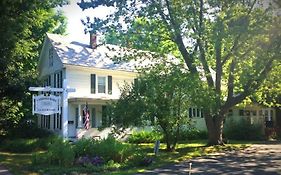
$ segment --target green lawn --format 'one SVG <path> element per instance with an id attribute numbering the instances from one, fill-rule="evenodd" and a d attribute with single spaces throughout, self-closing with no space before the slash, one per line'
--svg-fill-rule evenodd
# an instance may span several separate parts
<path id="1" fill-rule="evenodd" d="M 234 150 L 241 149 L 245 148 L 250 145 L 249 142 L 237 142 L 225 145 L 226 146 L 218 146 L 206 147 L 206 141 L 193 141 L 189 143 L 179 143 L 176 150 L 173 152 L 168 152 L 164 150 L 165 146 L 164 144 L 161 144 L 158 156 L 155 159 L 151 166 L 145 167 L 128 167 L 123 170 L 116 169 L 118 170 L 107 172 L 102 172 L 102 174 L 133 174 L 137 172 L 141 172 L 147 169 L 152 169 L 166 164 L 179 162 L 185 160 L 187 160 L 193 157 L 201 156 L 220 151 Z M 0 160 L 1 164 L 9 169 L 12 173 L 16 175 L 29 174 L 42 174 L 46 173 L 51 174 L 60 174 L 74 172 L 80 173 L 84 173 L 95 172 L 98 168 L 94 169 L 85 167 L 71 167 L 65 168 L 53 166 L 47 166 L 33 167 L 31 163 L 32 161 L 32 153 L 28 154 L 18 154 L 14 153 L 0 152 Z M 153 144 L 139 144 L 135 146 L 137 151 L 145 153 L 148 156 L 153 156 Z"/>

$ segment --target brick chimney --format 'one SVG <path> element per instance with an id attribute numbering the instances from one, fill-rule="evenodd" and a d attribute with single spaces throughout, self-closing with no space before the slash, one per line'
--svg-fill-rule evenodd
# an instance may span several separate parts
<path id="1" fill-rule="evenodd" d="M 96 49 L 97 45 L 97 37 L 96 33 L 91 32 L 90 35 L 90 46 L 92 49 Z"/>

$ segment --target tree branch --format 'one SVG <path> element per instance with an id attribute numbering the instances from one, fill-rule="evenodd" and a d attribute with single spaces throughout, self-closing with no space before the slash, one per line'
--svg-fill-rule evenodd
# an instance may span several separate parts
<path id="1" fill-rule="evenodd" d="M 175 36 L 174 40 L 178 47 L 184 59 L 187 66 L 191 72 L 192 73 L 198 73 L 196 66 L 194 64 L 194 60 L 193 60 L 191 55 L 188 53 L 184 44 L 183 41 L 180 31 L 180 27 L 175 21 L 172 13 L 172 9 L 171 8 L 168 0 L 165 0 L 167 7 L 168 12 L 172 27 L 173 28 L 175 32 Z"/>
<path id="2" fill-rule="evenodd" d="M 242 46 L 242 44 L 238 45 L 238 42 L 242 34 L 241 33 L 235 38 L 234 43 L 232 47 L 228 53 L 222 58 L 222 63 L 221 63 L 223 66 L 230 57 L 231 56 Z"/>
<path id="3" fill-rule="evenodd" d="M 229 98 L 233 97 L 234 81 L 234 69 L 236 64 L 236 60 L 232 60 L 231 64 L 230 65 L 229 73 L 228 82 L 228 94 L 227 99 L 231 99 Z"/>
<path id="4" fill-rule="evenodd" d="M 245 86 L 243 87 L 244 91 L 237 95 L 238 96 L 233 96 L 229 98 L 228 99 L 224 105 L 223 105 L 222 109 L 227 109 L 241 102 L 249 95 L 261 85 L 263 80 L 264 80 L 271 69 L 272 65 L 274 59 L 272 57 L 267 63 L 264 68 L 255 79 L 249 79 Z"/>
<path id="5" fill-rule="evenodd" d="M 209 87 L 214 87 L 214 83 L 211 72 L 210 71 L 208 63 L 206 59 L 206 52 L 203 46 L 201 38 L 202 40 L 203 36 L 202 37 L 203 30 L 203 0 L 200 0 L 200 4 L 199 21 L 199 26 L 195 21 L 195 29 L 193 26 L 193 30 L 194 32 L 198 31 L 198 35 L 197 44 L 199 48 L 200 54 L 200 60 L 202 64 L 207 81 Z M 194 9 L 193 12 L 194 18 L 196 18 L 196 12 Z M 194 4 L 196 4 L 196 1 L 194 0 Z"/>

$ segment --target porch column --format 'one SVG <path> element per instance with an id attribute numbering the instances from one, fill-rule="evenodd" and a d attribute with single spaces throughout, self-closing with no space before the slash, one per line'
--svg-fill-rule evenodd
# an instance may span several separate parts
<path id="1" fill-rule="evenodd" d="M 78 109 L 79 113 L 78 111 L 79 116 L 78 121 L 78 127 L 80 128 L 84 127 L 82 125 L 82 121 L 81 108 L 81 104 L 78 105 Z"/>
<path id="2" fill-rule="evenodd" d="M 62 106 L 63 104 L 62 111 L 62 133 L 63 139 L 67 139 L 68 137 L 68 98 L 67 85 L 67 81 L 65 78 L 63 81 L 63 91 L 62 98 L 63 96 L 62 101 L 63 99 Z"/>

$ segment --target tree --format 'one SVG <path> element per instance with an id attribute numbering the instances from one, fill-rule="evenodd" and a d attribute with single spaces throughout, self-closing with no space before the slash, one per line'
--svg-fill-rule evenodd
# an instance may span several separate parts
<path id="1" fill-rule="evenodd" d="M 111 113 L 112 121 L 115 126 L 125 128 L 132 126 L 154 126 L 159 129 L 160 132 L 163 133 L 167 148 L 167 150 L 171 151 L 175 149 L 178 140 L 181 132 L 189 127 L 188 111 L 188 107 L 196 104 L 192 104 L 190 97 L 195 93 L 195 89 L 194 81 L 184 67 L 180 65 L 174 65 L 170 63 L 161 63 L 163 64 L 156 65 L 151 68 L 146 67 L 141 73 L 139 77 L 132 86 L 128 85 L 123 88 L 120 99 L 111 106 Z"/>
<path id="2" fill-rule="evenodd" d="M 56 12 L 53 8 L 67 3 L 66 0 L 50 0 L 46 1 L 28 0 L 17 0 L 13 1 L 5 0 L 0 1 L 0 26 L 0 53 L 1 57 L 0 64 L 0 111 L 0 135 L 5 135 L 9 129 L 13 129 L 24 116 L 31 115 L 30 108 L 31 104 L 31 96 L 28 91 L 28 87 L 36 83 L 37 74 L 36 67 L 43 40 L 46 32 L 56 32 L 61 33 L 65 32 L 65 27 L 66 21 L 61 12 Z"/>
<path id="3" fill-rule="evenodd" d="M 172 43 L 176 46 L 172 52 L 179 53 L 176 57 L 184 62 L 193 76 L 197 76 L 197 80 L 201 82 L 201 86 L 205 88 L 203 93 L 209 94 L 209 98 L 208 103 L 203 103 L 202 106 L 205 110 L 204 114 L 208 132 L 209 145 L 223 144 L 222 136 L 223 122 L 228 110 L 254 93 L 261 86 L 274 65 L 273 62 L 277 61 L 280 57 L 280 42 L 281 44 L 280 18 L 274 11 L 273 6 L 269 4 L 267 7 L 262 5 L 263 1 L 255 0 L 181 0 L 174 1 L 168 0 L 159 1 L 155 0 L 124 1 L 112 0 L 95 0 L 86 2 L 83 0 L 79 4 L 82 9 L 92 8 L 96 8 L 102 5 L 107 6 L 112 6 L 116 8 L 113 14 L 104 19 L 95 19 L 92 24 L 89 20 L 85 25 L 90 30 L 98 31 L 102 33 L 113 31 L 118 34 L 127 34 L 128 43 L 133 43 L 136 45 L 142 45 L 144 50 L 150 50 L 151 46 L 146 41 L 151 42 L 151 38 L 157 38 L 157 41 Z M 143 27 L 132 30 L 137 19 L 147 21 Z M 142 40 L 133 40 L 141 36 Z M 170 50 L 161 50 L 164 52 L 171 52 Z"/>

